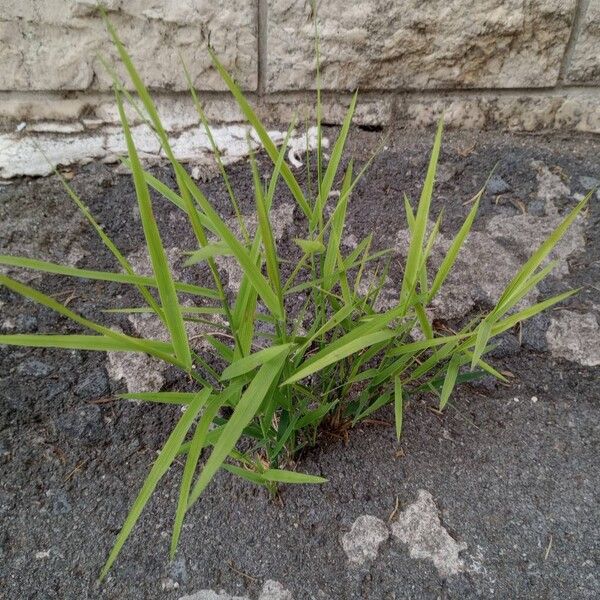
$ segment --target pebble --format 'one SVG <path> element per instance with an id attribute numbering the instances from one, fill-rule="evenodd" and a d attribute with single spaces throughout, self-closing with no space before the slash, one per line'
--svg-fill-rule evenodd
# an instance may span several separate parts
<path id="1" fill-rule="evenodd" d="M 580 184 L 587 190 L 591 190 L 592 189 L 600 186 L 600 180 L 594 177 L 586 176 L 580 176 L 579 179 Z"/>
<path id="2" fill-rule="evenodd" d="M 487 190 L 490 194 L 497 195 L 505 193 L 512 189 L 510 185 L 501 177 L 495 174 L 489 181 L 487 186 Z"/>
<path id="3" fill-rule="evenodd" d="M 15 323 L 15 329 L 21 333 L 31 333 L 37 331 L 38 325 L 38 321 L 35 316 L 26 314 L 22 314 L 17 317 Z"/>
<path id="4" fill-rule="evenodd" d="M 75 394 L 80 397 L 85 399 L 92 398 L 98 398 L 110 392 L 110 382 L 105 368 L 100 367 L 84 375 L 77 384 L 74 389 Z"/>
<path id="5" fill-rule="evenodd" d="M 189 578 L 185 558 L 179 557 L 174 560 L 170 565 L 169 570 L 169 578 L 180 584 L 184 584 L 188 582 Z"/>
<path id="6" fill-rule="evenodd" d="M 36 359 L 31 358 L 24 361 L 18 365 L 17 370 L 18 374 L 36 377 L 44 377 L 50 374 L 54 370 L 53 366 Z"/>
<path id="7" fill-rule="evenodd" d="M 51 500 L 51 512 L 56 515 L 62 515 L 67 514 L 71 512 L 71 505 L 66 494 L 63 490 L 47 490 L 46 495 L 53 500 Z"/>
<path id="8" fill-rule="evenodd" d="M 504 358 L 518 354 L 521 349 L 518 338 L 510 333 L 505 333 L 498 336 L 492 340 L 493 349 L 489 351 L 488 355 L 493 358 Z"/>
<path id="9" fill-rule="evenodd" d="M 62 414 L 56 420 L 56 426 L 58 430 L 72 440 L 84 443 L 93 443 L 97 441 L 102 437 L 103 429 L 103 422 L 100 408 L 92 404 L 85 404 L 74 410 Z"/>
<path id="10" fill-rule="evenodd" d="M 532 349 L 538 351 L 548 351 L 548 346 L 546 338 L 546 333 L 550 325 L 550 319 L 548 315 L 543 313 L 537 315 L 532 318 L 527 320 L 522 323 L 521 338 L 523 346 L 527 349 Z"/>

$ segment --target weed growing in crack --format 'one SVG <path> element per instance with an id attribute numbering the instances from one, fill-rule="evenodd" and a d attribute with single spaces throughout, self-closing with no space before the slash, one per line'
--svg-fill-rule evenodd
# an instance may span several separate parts
<path id="1" fill-rule="evenodd" d="M 546 258 L 590 198 L 581 201 L 513 277 L 492 311 L 455 332 L 437 331 L 426 312 L 452 268 L 474 221 L 483 189 L 478 194 L 469 213 L 435 273 L 428 262 L 440 224 L 426 232 L 442 137 L 442 123 L 438 128 L 416 212 L 405 197 L 405 211 L 411 237 L 396 305 L 382 312 L 375 309 L 389 271 L 390 253 L 372 250 L 372 234 L 359 241 L 354 249 L 344 253 L 341 242 L 351 195 L 369 163 L 356 174 L 351 161 L 342 173 L 342 159 L 356 104 L 353 97 L 328 161 L 324 161 L 320 93 L 317 97 L 317 171 L 304 188 L 284 161 L 291 130 L 279 149 L 230 75 L 212 53 L 213 63 L 273 164 L 272 177 L 264 183 L 252 152 L 250 156 L 258 227 L 252 235 L 246 227 L 205 115 L 186 71 L 198 117 L 208 136 L 239 224 L 239 233 L 229 227 L 174 154 L 154 103 L 111 24 L 106 23 L 138 97 L 130 96 L 109 64 L 128 152 L 123 161 L 131 170 L 153 276 L 139 276 L 65 180 L 65 189 L 116 259 L 121 271 L 109 272 L 79 269 L 25 257 L 1 256 L 0 264 L 71 277 L 114 282 L 137 288 L 143 305 L 121 311 L 154 313 L 169 333 L 169 341 L 132 337 L 82 316 L 47 295 L 3 274 L 0 283 L 78 323 L 87 334 L 0 335 L 0 344 L 98 351 L 139 352 L 176 366 L 197 384 L 196 392 L 161 391 L 119 395 L 151 402 L 183 405 L 186 409 L 164 444 L 127 517 L 100 575 L 105 577 L 160 480 L 178 456 L 185 460 L 172 533 L 171 556 L 176 552 L 184 518 L 220 468 L 272 490 L 280 483 L 324 483 L 323 477 L 295 472 L 293 460 L 303 448 L 314 444 L 322 427 L 345 431 L 387 404 L 394 405 L 397 437 L 401 436 L 404 398 L 416 392 L 430 392 L 443 410 L 456 384 L 486 373 L 505 378 L 483 359 L 493 337 L 575 293 L 569 291 L 523 308 L 525 296 L 556 266 Z M 198 246 L 189 254 L 186 265 L 207 264 L 211 281 L 204 287 L 177 281 L 170 268 L 154 214 L 150 188 L 186 214 Z M 305 237 L 295 240 L 302 256 L 292 267 L 281 259 L 274 236 L 271 209 L 280 183 L 288 187 L 306 224 Z M 125 112 L 124 101 L 130 102 L 156 134 L 176 176 L 175 191 L 142 167 Z M 208 353 L 195 351 L 185 324 L 197 320 L 213 323 L 212 332 L 203 336 L 218 362 L 227 366 L 218 372 Z M 224 288 L 216 258 L 232 256 L 244 275 L 234 298 Z"/>

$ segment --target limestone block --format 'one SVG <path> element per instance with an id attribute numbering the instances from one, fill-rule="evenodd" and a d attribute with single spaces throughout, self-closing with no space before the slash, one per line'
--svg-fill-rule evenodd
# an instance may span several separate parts
<path id="1" fill-rule="evenodd" d="M 327 89 L 378 89 L 403 88 L 420 89 L 502 87 L 535 87 L 550 86 L 556 83 L 570 31 L 576 0 L 411 0 L 368 0 L 361 2 L 331 1 L 319 3 L 319 29 L 323 86 Z M 269 90 L 307 89 L 315 86 L 315 34 L 309 3 L 290 0 L 270 0 L 268 22 L 268 65 L 267 82 Z"/>
<path id="2" fill-rule="evenodd" d="M 474 95 L 465 96 L 448 93 L 440 97 L 427 97 L 409 94 L 400 98 L 396 108 L 396 117 L 399 122 L 412 127 L 422 127 L 435 125 L 443 113 L 447 127 L 462 129 L 505 129 L 513 131 L 574 130 L 591 133 L 600 133 L 600 93 L 590 92 L 571 91 L 545 95 L 510 94 Z"/>
<path id="3" fill-rule="evenodd" d="M 567 79 L 572 82 L 583 83 L 600 83 L 600 0 L 590 0 L 584 15 L 582 28 L 576 40 L 575 46 L 567 74 Z"/>
<path id="4" fill-rule="evenodd" d="M 180 60 L 182 56 L 198 89 L 225 89 L 213 66 L 206 46 L 211 45 L 223 63 L 245 89 L 255 89 L 257 80 L 256 0 L 233 0 L 225 4 L 205 0 L 175 1 L 114 0 L 108 3 L 109 16 L 124 42 L 146 84 L 154 89 L 186 90 L 187 86 Z M 98 57 L 98 52 L 115 62 L 117 55 L 93 1 L 39 0 L 18 3 L 10 0 L 0 22 L 0 90 L 64 90 L 109 89 L 111 80 Z M 119 67 L 118 72 L 124 77 L 125 70 Z"/>

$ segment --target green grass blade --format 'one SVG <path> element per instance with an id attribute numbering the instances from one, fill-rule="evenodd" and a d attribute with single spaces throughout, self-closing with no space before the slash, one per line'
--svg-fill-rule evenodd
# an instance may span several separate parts
<path id="1" fill-rule="evenodd" d="M 583 209 L 589 201 L 592 193 L 589 193 L 573 208 L 545 241 L 540 246 L 527 261 L 516 275 L 507 286 L 498 303 L 497 307 L 500 309 L 509 299 L 511 295 L 536 270 L 560 240 L 578 215 Z"/>
<path id="2" fill-rule="evenodd" d="M 198 99 L 193 83 L 192 79 L 186 65 L 181 56 L 180 57 L 185 75 L 195 108 L 208 139 L 222 179 L 224 183 L 237 219 L 238 225 L 246 243 L 249 243 L 250 237 L 227 173 L 222 162 L 220 149 L 216 143 L 210 127 L 208 121 L 207 117 Z"/>
<path id="3" fill-rule="evenodd" d="M 283 353 L 274 359 L 262 365 L 241 397 L 233 413 L 227 422 L 215 446 L 191 492 L 188 503 L 188 508 L 198 499 L 202 492 L 210 482 L 229 454 L 235 447 L 244 430 L 252 420 L 279 374 L 287 357 L 287 353 Z"/>
<path id="4" fill-rule="evenodd" d="M 326 483 L 328 479 L 318 476 L 281 469 L 268 469 L 261 474 L 262 478 L 267 481 L 274 482 L 292 484 L 319 484 Z"/>
<path id="5" fill-rule="evenodd" d="M 305 254 L 310 255 L 323 253 L 325 251 L 325 247 L 320 241 L 307 239 L 294 238 L 293 242 L 294 241 Z"/>
<path id="6" fill-rule="evenodd" d="M 280 306 L 280 314 L 284 317 L 283 297 L 279 267 L 279 263 L 275 244 L 275 240 L 270 222 L 269 213 L 270 208 L 267 204 L 262 182 L 259 174 L 255 156 L 253 152 L 250 152 L 250 159 L 253 181 L 258 222 L 263 246 L 264 247 L 267 272 L 270 281 L 277 295 Z"/>
<path id="7" fill-rule="evenodd" d="M 122 254 L 107 234 L 95 219 L 85 204 L 68 183 L 58 169 L 52 163 L 44 151 L 38 144 L 33 142 L 37 149 L 51 166 L 54 172 L 61 182 L 67 193 L 76 205 L 80 211 L 97 233 L 105 246 L 113 255 L 124 270 L 129 274 L 133 274 L 133 269 L 130 263 Z M 162 310 L 150 293 L 141 284 L 137 289 L 158 316 L 164 322 L 165 318 Z"/>
<path id="8" fill-rule="evenodd" d="M 182 306 L 182 315 L 205 315 L 224 314 L 224 310 L 219 307 L 205 306 L 207 307 L 194 306 L 192 307 Z M 111 309 L 103 309 L 103 313 L 122 314 L 152 314 L 153 312 L 149 307 L 143 306 L 141 307 L 127 307 Z"/>
<path id="9" fill-rule="evenodd" d="M 102 335 L 112 339 L 121 345 L 126 345 L 133 351 L 148 353 L 172 364 L 176 364 L 182 366 L 176 357 L 164 352 L 157 350 L 156 344 L 152 341 L 130 337 L 98 324 L 76 313 L 54 299 L 30 287 L 4 275 L 0 274 L 0 285 L 4 285 L 13 291 L 21 295 L 47 307 L 75 322 Z M 169 345 L 169 349 L 173 348 Z"/>
<path id="10" fill-rule="evenodd" d="M 223 80 L 235 98 L 242 112 L 245 116 L 256 132 L 262 144 L 274 164 L 277 160 L 278 154 L 277 148 L 269 136 L 267 131 L 258 118 L 240 89 L 218 59 L 215 53 L 211 51 L 211 56 L 215 67 Z M 307 218 L 310 219 L 312 214 L 311 208 L 306 200 L 299 184 L 288 165 L 284 162 L 281 166 L 281 174 L 289 189 Z"/>
<path id="11" fill-rule="evenodd" d="M 333 349 L 329 347 L 325 348 L 310 359 L 304 362 L 282 385 L 288 385 L 296 382 L 324 368 L 372 345 L 390 339 L 395 336 L 394 331 L 387 329 L 386 330 L 368 334 L 357 338 L 340 347 Z"/>
<path id="12" fill-rule="evenodd" d="M 578 293 L 579 290 L 570 290 L 535 304 L 515 313 L 500 321 L 494 324 L 492 331 L 493 335 L 497 335 L 513 327 L 520 322 L 532 317 L 558 303 Z"/>
<path id="13" fill-rule="evenodd" d="M 436 174 L 441 145 L 444 121 L 440 120 L 437 130 L 426 176 L 415 218 L 401 289 L 400 301 L 408 301 L 414 291 L 418 279 L 420 266 L 422 262 L 423 246 Z"/>
<path id="14" fill-rule="evenodd" d="M 219 394 L 208 400 L 213 390 L 210 388 L 206 388 L 199 394 L 202 398 L 202 405 L 208 403 L 195 429 L 189 448 L 183 473 L 173 529 L 170 550 L 170 556 L 172 560 L 176 551 L 181 532 L 189 498 L 189 494 L 197 466 L 202 450 L 206 443 L 206 438 L 211 424 L 222 404 L 222 400 Z"/>
<path id="15" fill-rule="evenodd" d="M 134 271 L 130 263 L 122 254 L 107 234 L 95 219 L 85 204 L 56 168 L 53 169 L 60 180 L 67 193 L 96 232 L 105 246 L 113 255 L 127 274 L 134 275 Z M 161 308 L 149 291 L 142 285 L 135 284 L 143 298 L 164 323 L 165 321 L 164 313 Z M 41 149 L 37 148 L 43 153 Z"/>
<path id="16" fill-rule="evenodd" d="M 149 392 L 127 393 L 118 394 L 117 397 L 121 399 L 132 400 L 165 404 L 169 404 L 186 405 L 190 404 L 197 395 L 197 393 L 191 392 L 179 392 L 169 391 L 167 392 Z"/>
<path id="17" fill-rule="evenodd" d="M 400 440 L 401 436 L 403 421 L 403 394 L 402 385 L 401 381 L 399 377 L 394 377 L 394 404 L 395 422 L 396 436 L 398 441 Z"/>
<path id="18" fill-rule="evenodd" d="M 430 323 L 425 310 L 421 304 L 415 304 L 415 311 L 421 327 L 423 333 L 427 339 L 433 339 L 433 329 Z"/>
<path id="19" fill-rule="evenodd" d="M 233 312 L 233 325 L 238 331 L 240 345 L 238 354 L 242 356 L 250 351 L 255 324 L 257 293 L 246 274 L 244 274 Z M 268 212 L 271 208 L 273 199 L 280 173 L 281 167 L 285 158 L 285 153 L 291 132 L 291 125 L 280 151 L 269 184 L 265 198 L 265 206 Z M 261 263 L 260 249 L 261 245 L 261 236 L 260 229 L 257 230 L 250 254 L 251 259 L 260 267 Z"/>
<path id="20" fill-rule="evenodd" d="M 294 345 L 291 342 L 270 347 L 259 351 L 234 361 L 223 371 L 221 379 L 226 380 L 243 375 L 263 365 L 263 364 L 276 358 L 283 353 L 288 354 Z"/>
<path id="21" fill-rule="evenodd" d="M 473 371 L 482 355 L 484 350 L 487 345 L 492 333 L 492 324 L 489 320 L 485 319 L 479 325 L 471 363 L 471 371 Z"/>
<path id="22" fill-rule="evenodd" d="M 119 533 L 107 560 L 100 573 L 100 580 L 104 579 L 120 552 L 153 492 L 161 479 L 170 467 L 193 422 L 206 400 L 205 394 L 200 393 L 189 405 L 170 435 L 153 465 Z"/>
<path id="23" fill-rule="evenodd" d="M 352 426 L 356 425 L 360 421 L 364 419 L 391 402 L 391 393 L 386 393 L 380 395 L 377 399 L 368 406 L 364 411 L 360 412 L 360 406 L 359 409 L 359 413 L 353 418 L 352 422 Z M 368 401 L 368 399 L 365 395 L 365 400 Z M 362 406 L 366 402 L 362 402 L 361 405 Z"/>
<path id="24" fill-rule="evenodd" d="M 332 216 L 332 223 L 325 258 L 323 265 L 323 287 L 327 290 L 331 289 L 333 283 L 332 279 L 338 256 L 345 221 L 348 202 L 350 196 L 348 190 L 350 189 L 352 181 L 353 165 L 352 161 L 350 161 L 343 180 L 339 201 Z"/>
<path id="25" fill-rule="evenodd" d="M 434 338 L 412 342 L 398 346 L 388 352 L 388 356 L 392 357 L 407 354 L 415 354 L 422 351 L 439 345 L 443 345 L 447 343 L 452 343 L 466 338 L 473 335 L 470 333 L 466 333 L 462 334 L 459 334 Z"/>
<path id="26" fill-rule="evenodd" d="M 476 200 L 459 231 L 453 240 L 451 245 L 446 254 L 437 272 L 428 295 L 428 302 L 437 294 L 453 266 L 466 238 L 469 233 L 478 210 L 480 200 L 483 190 L 482 190 Z"/>
<path id="27" fill-rule="evenodd" d="M 236 476 L 249 481 L 252 483 L 259 485 L 267 485 L 267 483 L 263 477 L 260 473 L 243 468 L 227 463 L 223 463 L 222 468 L 227 471 Z"/>
<path id="28" fill-rule="evenodd" d="M 127 284 L 138 286 L 158 287 L 155 278 L 137 275 L 132 272 L 127 274 L 84 269 L 62 265 L 46 261 L 17 256 L 0 255 L 0 264 L 30 269 L 43 272 L 80 278 Z M 174 282 L 176 290 L 183 292 L 215 299 L 218 298 L 217 291 L 179 282 Z"/>
<path id="29" fill-rule="evenodd" d="M 218 243 L 210 243 L 206 245 L 198 250 L 193 252 L 184 263 L 184 266 L 191 266 L 200 262 L 206 261 L 206 260 L 220 256 L 231 256 L 233 253 L 225 242 L 220 242 Z"/>
<path id="30" fill-rule="evenodd" d="M 335 313 L 318 329 L 311 335 L 306 340 L 300 348 L 299 353 L 301 354 L 307 350 L 314 340 L 322 336 L 332 329 L 334 328 L 344 321 L 351 315 L 355 308 L 353 305 L 345 305 Z"/>
<path id="31" fill-rule="evenodd" d="M 172 352 L 172 345 L 156 340 L 144 340 L 144 349 L 134 345 L 128 341 L 117 339 L 103 335 L 89 335 L 69 334 L 65 335 L 55 334 L 8 334 L 0 336 L 0 345 L 5 345 L 44 348 L 57 348 L 109 352 L 139 352 L 148 353 L 148 349 L 152 348 L 155 354 Z"/>
<path id="32" fill-rule="evenodd" d="M 273 315 L 280 319 L 283 317 L 278 297 L 273 290 L 248 252 L 212 207 L 204 195 L 187 174 L 182 174 L 192 195 L 213 225 L 214 229 L 222 240 L 227 244 L 251 283 Z"/>
<path id="33" fill-rule="evenodd" d="M 332 150 L 327 168 L 322 179 L 314 213 L 313 212 L 312 227 L 314 227 L 319 223 L 322 228 L 323 220 L 323 212 L 333 185 L 335 177 L 338 171 L 355 109 L 357 100 L 357 91 L 353 97 L 343 122 L 337 139 Z"/>
<path id="34" fill-rule="evenodd" d="M 439 411 L 443 410 L 447 403 L 456 383 L 459 369 L 461 355 L 457 354 L 452 357 L 449 363 L 440 396 L 439 405 Z"/>
<path id="35" fill-rule="evenodd" d="M 165 251 L 154 215 L 149 192 L 133 140 L 120 96 L 117 93 L 116 97 L 131 166 L 141 219 L 147 246 L 157 284 L 166 323 L 176 355 L 188 372 L 192 366 L 191 354 L 177 294 Z"/>

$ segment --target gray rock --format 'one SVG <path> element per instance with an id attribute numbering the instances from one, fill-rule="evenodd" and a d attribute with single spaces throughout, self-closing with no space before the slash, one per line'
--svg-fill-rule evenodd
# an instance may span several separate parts
<path id="1" fill-rule="evenodd" d="M 443 526 L 441 522 L 438 509 L 431 494 L 425 490 L 419 490 L 417 500 L 400 513 L 397 520 L 392 524 L 392 535 L 408 547 L 411 558 L 418 559 L 427 559 L 433 562 L 440 576 L 444 578 L 457 574 L 465 569 L 465 564 L 458 554 L 466 549 L 466 544 L 456 541 Z"/>
<path id="2" fill-rule="evenodd" d="M 522 323 L 521 338 L 523 346 L 528 349 L 532 349 L 541 352 L 548 350 L 548 344 L 546 338 L 546 333 L 550 324 L 550 318 L 547 314 L 541 313 L 527 320 Z"/>
<path id="3" fill-rule="evenodd" d="M 16 330 L 22 333 L 29 333 L 37 331 L 38 325 L 38 321 L 36 317 L 32 315 L 25 314 L 21 314 L 16 318 L 15 325 Z"/>
<path id="4" fill-rule="evenodd" d="M 594 188 L 600 187 L 600 180 L 594 177 L 588 176 L 580 176 L 579 179 L 580 184 L 588 191 Z"/>
<path id="5" fill-rule="evenodd" d="M 51 512 L 56 515 L 64 515 L 70 513 L 72 508 L 67 495 L 64 490 L 49 490 L 47 494 L 51 499 Z"/>
<path id="6" fill-rule="evenodd" d="M 539 216 L 546 216 L 546 206 L 543 200 L 536 199 L 531 202 L 527 205 L 527 210 L 530 215 Z"/>
<path id="7" fill-rule="evenodd" d="M 39 360 L 30 357 L 18 365 L 17 370 L 18 374 L 34 377 L 44 377 L 50 374 L 54 370 L 53 366 Z"/>
<path id="8" fill-rule="evenodd" d="M 92 404 L 84 404 L 76 409 L 65 413 L 59 416 L 56 421 L 56 425 L 57 429 L 72 441 L 91 444 L 97 442 L 102 436 L 103 422 L 100 408 Z"/>
<path id="9" fill-rule="evenodd" d="M 98 398 L 110 392 L 110 382 L 105 368 L 99 367 L 88 374 L 83 376 L 74 389 L 75 394 L 80 397 L 85 399 L 90 398 Z"/>
<path id="10" fill-rule="evenodd" d="M 590 312 L 581 314 L 570 310 L 563 310 L 552 316 L 550 326 L 546 333 L 547 343 L 553 355 L 587 366 L 600 366 L 600 328 L 596 316 Z"/>
<path id="11" fill-rule="evenodd" d="M 490 343 L 496 347 L 488 353 L 487 356 L 493 358 L 503 358 L 515 355 L 519 352 L 521 348 L 518 340 L 512 333 L 505 333 L 492 339 Z"/>
<path id="12" fill-rule="evenodd" d="M 490 180 L 487 186 L 487 191 L 491 194 L 496 195 L 506 193 L 512 189 L 510 185 L 501 177 L 495 174 Z"/>
<path id="13" fill-rule="evenodd" d="M 187 568 L 186 561 L 184 557 L 179 557 L 172 561 L 169 567 L 169 577 L 180 584 L 184 584 L 188 582 L 189 578 Z"/>

